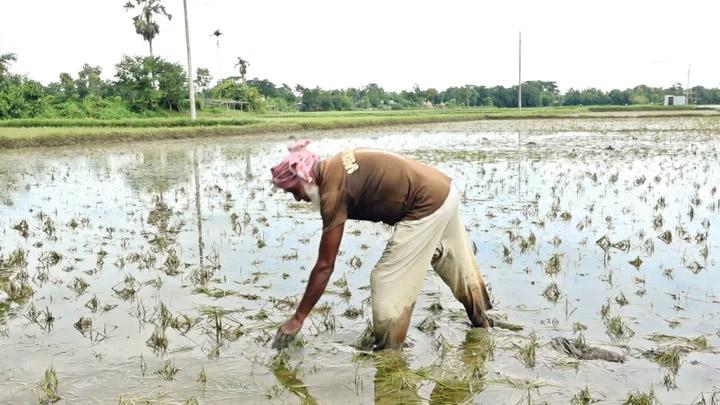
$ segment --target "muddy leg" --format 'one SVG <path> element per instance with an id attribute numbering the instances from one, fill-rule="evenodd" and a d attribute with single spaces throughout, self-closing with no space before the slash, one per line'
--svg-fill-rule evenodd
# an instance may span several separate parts
<path id="1" fill-rule="evenodd" d="M 371 283 L 373 326 L 375 337 L 375 350 L 402 348 L 410 322 L 413 308 L 424 278 L 431 261 L 433 253 L 451 217 L 454 198 L 448 200 L 439 210 L 429 216 L 415 221 L 404 221 L 397 224 L 386 248 L 371 274 Z"/>
<path id="2" fill-rule="evenodd" d="M 432 266 L 441 278 L 450 288 L 457 300 L 461 302 L 465 308 L 470 321 L 476 327 L 491 327 L 490 321 L 486 315 L 486 311 L 492 309 L 492 304 L 466 233 L 458 214 L 455 213 L 435 250 L 432 261 Z"/>

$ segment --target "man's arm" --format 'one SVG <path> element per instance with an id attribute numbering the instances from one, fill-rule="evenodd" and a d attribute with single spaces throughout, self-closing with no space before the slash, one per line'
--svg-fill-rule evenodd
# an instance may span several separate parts
<path id="1" fill-rule="evenodd" d="M 318 258 L 314 267 L 311 272 L 305 292 L 297 308 L 293 318 L 303 322 L 315 305 L 324 291 L 329 281 L 331 275 L 334 269 L 335 262 L 344 231 L 344 224 L 341 224 L 324 233 L 321 238 L 319 248 Z"/>
<path id="2" fill-rule="evenodd" d="M 324 233 L 321 238 L 319 248 L 318 258 L 311 272 L 305 292 L 299 304 L 293 317 L 280 327 L 273 343 L 273 347 L 279 349 L 286 347 L 302 327 L 304 321 L 323 293 L 329 281 L 331 275 L 334 269 L 335 262 L 344 231 L 344 223 L 343 223 Z"/>

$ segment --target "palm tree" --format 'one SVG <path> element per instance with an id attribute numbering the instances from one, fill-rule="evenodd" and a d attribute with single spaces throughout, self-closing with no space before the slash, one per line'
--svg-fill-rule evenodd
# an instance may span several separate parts
<path id="1" fill-rule="evenodd" d="M 248 61 L 245 60 L 240 57 L 237 57 L 238 61 L 235 66 L 235 67 L 239 68 L 239 73 L 244 84 L 245 81 L 245 76 L 247 72 L 247 67 L 250 65 Z"/>
<path id="2" fill-rule="evenodd" d="M 0 76 L 1 76 L 8 71 L 8 67 L 11 63 L 16 61 L 17 59 L 16 55 L 13 53 L 7 53 L 5 54 L 0 54 Z"/>
<path id="3" fill-rule="evenodd" d="M 141 35 L 145 41 L 149 43 L 150 55 L 152 58 L 153 54 L 152 42 L 159 33 L 159 25 L 154 18 L 157 15 L 165 15 L 170 21 L 172 17 L 166 10 L 165 6 L 161 4 L 161 0 L 133 0 L 127 2 L 124 6 L 126 11 L 136 7 L 140 8 L 140 12 L 137 16 L 133 17 L 134 26 L 137 34 Z"/>
<path id="4" fill-rule="evenodd" d="M 218 49 L 219 47 L 219 37 L 224 34 L 218 29 L 217 29 L 210 35 L 216 37 L 216 42 Z"/>

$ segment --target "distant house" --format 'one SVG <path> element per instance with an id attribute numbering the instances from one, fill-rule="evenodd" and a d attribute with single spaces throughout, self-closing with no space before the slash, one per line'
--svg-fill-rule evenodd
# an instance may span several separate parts
<path id="1" fill-rule="evenodd" d="M 687 104 L 686 100 L 686 96 L 666 95 L 665 94 L 664 101 L 664 105 L 666 106 L 681 105 L 685 105 Z"/>

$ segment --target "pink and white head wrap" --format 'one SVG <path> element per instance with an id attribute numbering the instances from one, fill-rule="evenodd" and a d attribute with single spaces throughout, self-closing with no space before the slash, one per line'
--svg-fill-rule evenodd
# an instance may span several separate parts
<path id="1" fill-rule="evenodd" d="M 278 187 L 287 190 L 297 185 L 302 180 L 313 184 L 312 170 L 315 163 L 320 159 L 317 155 L 305 149 L 311 140 L 305 139 L 297 142 L 288 147 L 290 153 L 285 157 L 281 163 L 271 168 L 272 178 L 273 184 Z"/>

